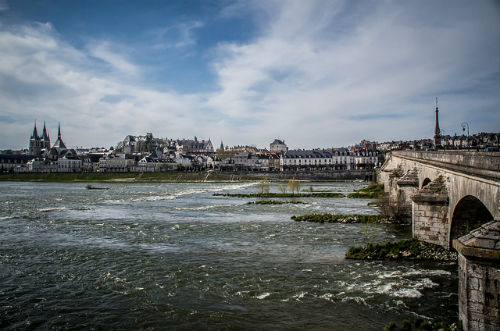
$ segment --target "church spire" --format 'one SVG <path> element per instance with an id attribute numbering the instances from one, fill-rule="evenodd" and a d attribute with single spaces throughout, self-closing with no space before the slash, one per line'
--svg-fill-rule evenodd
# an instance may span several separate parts
<path id="1" fill-rule="evenodd" d="M 440 130 L 439 126 L 438 111 L 439 113 L 438 106 L 438 99 L 436 96 L 436 100 L 435 117 L 435 130 L 434 135 L 436 136 L 440 136 Z"/>
<path id="2" fill-rule="evenodd" d="M 58 138 L 55 143 L 53 147 L 55 148 L 62 149 L 66 149 L 66 146 L 62 140 L 61 135 L 60 124 L 59 122 L 58 131 Z"/>
<path id="3" fill-rule="evenodd" d="M 42 135 L 42 139 L 47 140 L 49 139 L 48 132 L 47 134 L 46 125 L 44 121 L 44 123 Z"/>
<path id="4" fill-rule="evenodd" d="M 35 120 L 33 132 L 31 138 L 32 139 L 38 140 L 39 138 L 37 132 L 36 122 Z"/>
<path id="5" fill-rule="evenodd" d="M 436 97 L 435 117 L 435 121 L 434 140 L 434 144 L 435 148 L 439 148 L 437 147 L 441 145 L 441 131 L 439 125 L 439 117 L 438 112 L 439 114 L 438 103 L 438 98 Z"/>

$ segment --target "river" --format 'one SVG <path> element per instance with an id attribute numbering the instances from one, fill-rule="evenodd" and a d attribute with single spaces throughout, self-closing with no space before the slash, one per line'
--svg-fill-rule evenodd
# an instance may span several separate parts
<path id="1" fill-rule="evenodd" d="M 0 182 L 0 329 L 64 330 L 75 329 L 138 330 L 380 330 L 391 321 L 413 320 L 419 316 L 455 322 L 457 311 L 457 271 L 454 263 L 420 262 L 356 261 L 343 259 L 349 246 L 411 237 L 410 227 L 392 225 L 326 224 L 295 222 L 289 216 L 311 213 L 373 214 L 378 212 L 363 199 L 301 198 L 302 204 L 264 205 L 246 204 L 254 199 L 220 197 L 212 193 L 255 193 L 259 188 L 256 183 L 164 183 L 153 184 L 99 183 L 94 186 L 107 186 L 108 190 L 88 190 L 85 183 Z M 302 188 L 348 193 L 362 187 L 364 183 L 333 182 L 329 183 L 303 183 Z M 278 192 L 278 184 L 272 183 L 271 192 Z"/>

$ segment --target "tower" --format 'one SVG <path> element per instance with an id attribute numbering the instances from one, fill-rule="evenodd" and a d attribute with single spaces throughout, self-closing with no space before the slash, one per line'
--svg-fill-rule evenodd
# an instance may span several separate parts
<path id="1" fill-rule="evenodd" d="M 439 112 L 438 107 L 438 99 L 436 96 L 435 120 L 435 121 L 434 140 L 434 146 L 436 149 L 440 147 L 441 145 L 441 133 L 439 125 L 438 112 Z"/>
<path id="2" fill-rule="evenodd" d="M 37 132 L 36 121 L 35 122 L 33 132 L 29 140 L 29 153 L 33 155 L 37 155 L 40 154 L 41 150 L 41 142 L 40 137 L 39 137 Z"/>
<path id="3" fill-rule="evenodd" d="M 44 124 L 42 135 L 40 138 L 41 139 L 40 144 L 41 142 L 41 148 L 44 149 L 49 150 L 50 148 L 50 139 L 46 129 L 45 121 Z"/>

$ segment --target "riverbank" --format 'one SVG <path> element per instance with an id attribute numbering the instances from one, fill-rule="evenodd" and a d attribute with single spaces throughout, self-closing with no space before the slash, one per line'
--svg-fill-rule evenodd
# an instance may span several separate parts
<path id="1" fill-rule="evenodd" d="M 156 172 L 154 173 L 8 173 L 0 174 L 0 181 L 24 181 L 47 182 L 118 182 L 122 183 L 145 182 L 197 182 L 210 181 L 214 182 L 249 181 L 255 180 L 250 177 L 233 173 L 213 172 Z"/>
<path id="2" fill-rule="evenodd" d="M 192 172 L 176 171 L 144 173 L 135 173 L 131 172 L 127 173 L 56 173 L 0 173 L 0 181 L 25 181 L 48 182 L 97 182 L 101 181 L 114 182 L 205 182 L 258 181 L 256 180 L 281 181 L 287 181 L 291 179 L 310 181 L 348 181 L 353 180 L 362 181 L 370 179 L 371 173 L 366 171 L 353 170 L 351 171 L 344 171 L 317 173 L 269 172 L 243 172 L 209 171 L 196 171 Z"/>
<path id="3" fill-rule="evenodd" d="M 395 242 L 379 243 L 375 244 L 371 243 L 367 243 L 364 247 L 360 246 L 350 247 L 345 256 L 348 259 L 375 260 L 422 260 L 445 261 L 457 261 L 457 253 L 448 250 L 438 245 L 424 242 L 413 239 L 408 239 Z"/>

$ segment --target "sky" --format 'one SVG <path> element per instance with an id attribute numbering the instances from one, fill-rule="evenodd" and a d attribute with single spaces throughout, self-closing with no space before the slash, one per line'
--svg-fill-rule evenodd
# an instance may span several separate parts
<path id="1" fill-rule="evenodd" d="M 231 1 L 227 0 L 143 1 L 110 0 L 104 1 L 0 0 L 0 149 L 26 149 L 35 121 L 40 133 L 45 122 L 52 142 L 56 141 L 59 122 L 64 142 L 71 147 L 113 147 L 127 135 L 144 135 L 149 132 L 156 137 L 173 139 L 186 138 L 210 139 L 217 148 L 222 140 L 225 145 L 254 145 L 264 149 L 276 138 L 283 139 L 290 148 L 323 148 L 353 145 L 363 139 L 381 142 L 433 137 L 436 96 L 439 101 L 440 126 L 444 134 L 462 134 L 462 122 L 468 123 L 471 132 L 500 132 L 500 1 L 429 0 L 391 1 L 382 0 L 338 1 L 293 0 Z"/>

